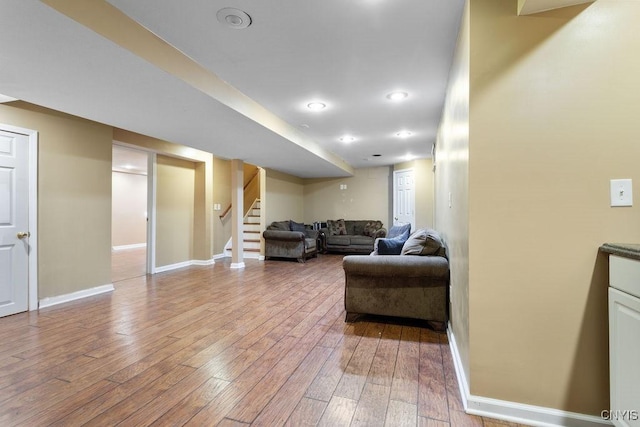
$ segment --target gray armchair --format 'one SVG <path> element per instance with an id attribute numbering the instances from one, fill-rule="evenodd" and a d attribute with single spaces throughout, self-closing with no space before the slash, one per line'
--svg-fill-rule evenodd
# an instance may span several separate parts
<path id="1" fill-rule="evenodd" d="M 265 244 L 265 259 L 274 258 L 294 258 L 301 262 L 305 262 L 306 259 L 317 255 L 318 251 L 317 245 L 318 231 L 314 230 L 306 229 L 303 224 L 297 223 L 293 221 L 278 221 L 272 223 L 263 233 Z"/>

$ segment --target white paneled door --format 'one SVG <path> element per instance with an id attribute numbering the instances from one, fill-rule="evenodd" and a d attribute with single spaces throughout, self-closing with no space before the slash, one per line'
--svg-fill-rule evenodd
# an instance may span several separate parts
<path id="1" fill-rule="evenodd" d="M 28 310 L 29 280 L 28 266 L 29 246 L 29 220 L 28 216 L 29 198 L 29 141 L 27 136 L 0 130 L 0 317 L 22 312 Z"/>
<path id="2" fill-rule="evenodd" d="M 410 223 L 413 231 L 415 228 L 415 188 L 414 173 L 413 169 L 393 171 L 394 181 L 394 225 Z"/>

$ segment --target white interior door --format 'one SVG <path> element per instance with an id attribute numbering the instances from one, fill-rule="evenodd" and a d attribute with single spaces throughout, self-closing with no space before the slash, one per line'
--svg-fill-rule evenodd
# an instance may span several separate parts
<path id="1" fill-rule="evenodd" d="M 415 228 L 415 190 L 414 171 L 411 169 L 395 171 L 393 174 L 394 178 L 394 225 L 410 223 L 413 231 Z"/>
<path id="2" fill-rule="evenodd" d="M 29 282 L 29 214 L 28 210 L 29 200 L 29 140 L 27 136 L 0 130 L 0 317 L 22 312 L 28 310 Z"/>

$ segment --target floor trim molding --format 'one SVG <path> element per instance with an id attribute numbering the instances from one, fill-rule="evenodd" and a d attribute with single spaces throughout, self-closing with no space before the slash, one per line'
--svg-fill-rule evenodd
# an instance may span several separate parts
<path id="1" fill-rule="evenodd" d="M 155 273 L 160 273 L 169 271 L 181 268 L 192 266 L 207 266 L 215 264 L 215 259 L 213 258 L 208 260 L 191 260 L 177 263 L 158 267 L 155 268 Z"/>
<path id="2" fill-rule="evenodd" d="M 561 426 L 568 427 L 583 427 L 612 426 L 611 422 L 595 416 L 571 412 L 549 408 L 471 395 L 468 387 L 469 383 L 465 377 L 462 363 L 450 323 L 447 332 L 462 400 L 465 411 L 470 414 L 518 423 L 529 424 L 534 426 L 549 427 Z"/>
<path id="3" fill-rule="evenodd" d="M 113 246 L 112 249 L 114 251 L 119 251 L 131 249 L 146 248 L 147 244 L 145 243 L 139 243 L 137 244 L 121 245 L 117 246 Z"/>
<path id="4" fill-rule="evenodd" d="M 62 295 L 40 299 L 39 304 L 39 309 L 41 309 L 76 300 L 114 291 L 114 284 L 108 284 L 100 286 L 91 288 Z"/>

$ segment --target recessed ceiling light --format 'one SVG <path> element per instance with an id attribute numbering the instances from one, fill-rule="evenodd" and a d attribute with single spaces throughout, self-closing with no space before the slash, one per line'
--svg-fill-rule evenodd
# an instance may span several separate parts
<path id="1" fill-rule="evenodd" d="M 242 29 L 246 28 L 251 25 L 252 21 L 251 17 L 245 12 L 241 10 L 234 8 L 223 8 L 218 11 L 216 16 L 219 22 L 226 25 L 231 28 L 236 29 Z"/>
<path id="2" fill-rule="evenodd" d="M 411 136 L 412 134 L 412 132 L 404 130 L 405 131 L 400 131 L 395 134 L 397 137 L 402 138 L 406 138 Z"/>
<path id="3" fill-rule="evenodd" d="M 313 111 L 320 111 L 326 108 L 326 104 L 321 102 L 312 102 L 307 104 L 307 108 L 308 108 Z"/>
<path id="4" fill-rule="evenodd" d="M 342 142 L 347 143 L 353 142 L 355 141 L 355 137 L 349 135 L 345 135 L 341 137 L 338 139 Z"/>
<path id="5" fill-rule="evenodd" d="M 388 93 L 386 97 L 390 100 L 395 101 L 399 101 L 404 99 L 408 97 L 408 93 L 406 92 L 401 91 L 398 91 L 394 92 Z"/>

